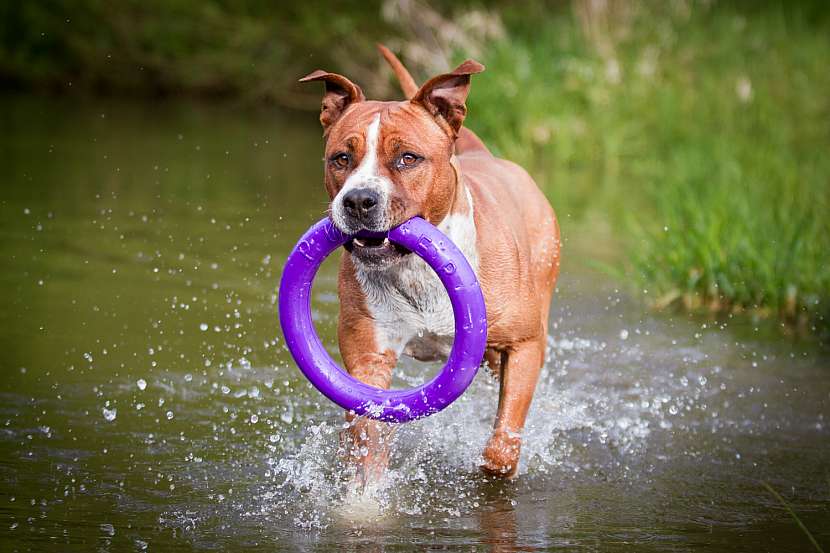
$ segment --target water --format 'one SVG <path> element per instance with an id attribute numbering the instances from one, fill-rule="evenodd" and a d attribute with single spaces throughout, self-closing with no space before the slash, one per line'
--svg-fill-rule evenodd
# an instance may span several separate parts
<path id="1" fill-rule="evenodd" d="M 588 259 L 618 255 L 596 213 L 560 206 L 566 256 L 552 315 L 550 351 L 529 419 L 519 478 L 509 482 L 488 480 L 475 470 L 495 412 L 497 385 L 483 371 L 463 398 L 441 414 L 398 428 L 388 482 L 360 497 L 351 494 L 337 452 L 341 414 L 302 379 L 283 346 L 276 321 L 276 290 L 281 264 L 294 241 L 326 208 L 320 180 L 321 137 L 313 115 L 170 103 L 144 104 L 5 98 L 0 139 L 2 308 L 0 408 L 0 548 L 4 551 L 98 551 L 235 550 L 394 551 L 433 549 L 470 551 L 603 550 L 809 551 L 809 540 L 760 482 L 766 481 L 785 497 L 825 547 L 830 543 L 830 364 L 825 351 L 752 321 L 649 314 L 614 281 L 589 268 Z M 335 354 L 336 265 L 326 263 L 315 285 L 314 312 L 320 334 Z M 436 367 L 410 362 L 401 367 L 396 385 L 411 386 Z"/>

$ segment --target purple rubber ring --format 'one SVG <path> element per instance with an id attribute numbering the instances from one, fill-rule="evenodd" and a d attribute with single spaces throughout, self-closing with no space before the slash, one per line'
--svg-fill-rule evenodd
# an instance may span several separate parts
<path id="1" fill-rule="evenodd" d="M 279 318 L 287 346 L 302 372 L 317 389 L 336 404 L 359 415 L 389 422 L 405 422 L 431 415 L 447 407 L 462 394 L 474 379 L 485 351 L 487 328 L 484 298 L 473 270 L 460 250 L 438 229 L 421 218 L 415 217 L 388 232 L 389 240 L 416 253 L 435 271 L 448 292 L 455 318 L 455 339 L 445 366 L 433 379 L 419 387 L 406 390 L 384 390 L 367 385 L 350 376 L 334 362 L 322 344 L 314 328 L 311 313 L 311 288 L 318 268 L 329 254 L 353 237 L 340 232 L 327 217 L 313 225 L 302 237 L 286 260 L 279 290 Z"/>

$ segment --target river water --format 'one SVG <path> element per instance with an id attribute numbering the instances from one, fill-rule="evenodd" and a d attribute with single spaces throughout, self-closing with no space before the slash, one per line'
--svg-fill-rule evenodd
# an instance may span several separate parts
<path id="1" fill-rule="evenodd" d="M 475 469 L 494 416 L 498 386 L 483 370 L 461 399 L 439 415 L 403 426 L 396 432 L 387 483 L 360 497 L 349 491 L 337 450 L 342 414 L 304 381 L 285 350 L 276 320 L 276 291 L 282 263 L 297 237 L 326 210 L 321 181 L 322 142 L 314 114 L 161 102 L 155 104 L 4 98 L 0 139 L 0 276 L 2 280 L 0 350 L 0 551 L 410 551 L 544 551 L 566 549 L 597 551 L 810 551 L 810 540 L 762 482 L 777 490 L 826 549 L 830 541 L 830 356 L 811 340 L 791 338 L 770 324 L 740 318 L 720 320 L 648 312 L 620 283 L 593 268 L 592 260 L 618 259 L 613 234 L 600 211 L 557 205 L 565 239 L 561 280 L 553 304 L 549 355 L 529 418 L 519 477 L 509 482 L 488 480 Z M 319 333 L 336 357 L 336 261 L 328 261 L 315 282 L 313 306 Z M 398 387 L 419 383 L 436 367 L 407 361 L 395 377 Z"/>

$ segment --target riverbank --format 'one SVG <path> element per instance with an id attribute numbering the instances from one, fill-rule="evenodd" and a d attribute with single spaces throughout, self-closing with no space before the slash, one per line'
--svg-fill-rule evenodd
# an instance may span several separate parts
<path id="1" fill-rule="evenodd" d="M 688 3 L 601 6 L 579 1 L 552 9 L 542 3 L 522 2 L 521 9 L 501 10 L 492 5 L 386 2 L 363 7 L 344 5 L 335 22 L 322 20 L 314 2 L 279 10 L 241 5 L 135 3 L 115 11 L 91 1 L 64 13 L 27 4 L 6 14 L 0 58 L 1 81 L 17 89 L 69 93 L 79 90 L 117 95 L 192 95 L 315 109 L 320 91 L 294 85 L 295 78 L 318 66 L 334 68 L 362 84 L 370 96 L 391 97 L 397 94 L 372 45 L 382 39 L 401 52 L 419 81 L 468 55 L 484 61 L 488 71 L 474 78 L 468 122 L 497 153 L 526 166 L 549 195 L 563 220 L 588 220 L 607 227 L 609 246 L 626 250 L 625 262 L 601 260 L 651 306 L 728 313 L 750 311 L 757 316 L 778 317 L 789 328 L 827 332 L 830 311 L 830 157 L 830 94 L 830 22 L 819 3 L 780 4 Z"/>
<path id="2" fill-rule="evenodd" d="M 629 253 L 627 265 L 612 269 L 634 285 L 650 305 L 727 313 L 749 311 L 760 317 L 777 316 L 790 327 L 826 331 L 830 309 L 830 158 L 825 154 L 830 148 L 830 74 L 826 69 L 830 54 L 830 25 L 801 8 L 739 10 L 723 4 L 692 10 L 680 3 L 673 7 L 629 9 L 620 13 L 580 15 L 571 20 L 535 14 L 533 32 L 508 31 L 512 39 L 494 43 L 485 54 L 489 70 L 476 81 L 471 107 L 473 125 L 500 153 L 529 167 L 559 208 L 575 210 L 587 202 L 581 191 L 591 191 L 593 209 L 601 209 Z M 519 28 L 506 19 L 508 30 Z"/>

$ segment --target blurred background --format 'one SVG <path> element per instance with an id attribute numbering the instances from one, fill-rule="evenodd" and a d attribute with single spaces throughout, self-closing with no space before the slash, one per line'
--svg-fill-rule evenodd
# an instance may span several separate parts
<path id="1" fill-rule="evenodd" d="M 830 12 L 825 1 L 557 1 L 413 0 L 269 2 L 238 0 L 67 0 L 0 3 L 0 412 L 0 546 L 9 551 L 61 550 L 240 549 L 265 544 L 272 550 L 394 550 L 402 544 L 509 551 L 578 546 L 613 551 L 687 549 L 804 551 L 828 543 L 830 367 Z M 559 215 L 563 238 L 562 274 L 554 301 L 550 352 L 530 417 L 520 479 L 513 483 L 483 482 L 475 468 L 493 418 L 497 385 L 480 374 L 470 391 L 447 411 L 399 430 L 392 466 L 394 487 L 379 499 L 385 522 L 353 525 L 337 509 L 349 503 L 336 450 L 342 414 L 306 384 L 284 348 L 276 320 L 277 284 L 285 256 L 303 231 L 325 213 L 318 83 L 301 86 L 295 81 L 318 67 L 343 74 L 361 85 L 371 99 L 400 99 L 398 85 L 374 48 L 377 41 L 390 46 L 421 82 L 471 56 L 488 67 L 473 79 L 466 123 L 498 154 L 528 168 Z M 315 284 L 313 314 L 324 342 L 336 358 L 336 259 L 326 262 Z M 404 362 L 395 385 L 412 386 L 439 367 Z"/>
<path id="2" fill-rule="evenodd" d="M 606 0 L 513 3 L 404 0 L 288 3 L 280 6 L 254 1 L 162 1 L 109 3 L 90 0 L 62 2 L 3 3 L 0 42 L 0 80 L 5 90 L 76 99 L 94 96 L 156 103 L 161 98 L 278 109 L 317 110 L 320 101 L 317 86 L 298 87 L 296 79 L 319 66 L 348 75 L 376 99 L 401 96 L 373 46 L 380 40 L 398 52 L 421 82 L 466 57 L 483 59 L 489 70 L 476 79 L 468 123 L 497 153 L 528 167 L 565 218 L 594 218 L 593 224 L 607 227 L 607 241 L 628 252 L 611 265 L 649 292 L 648 302 L 661 308 L 673 304 L 725 313 L 748 310 L 762 317 L 778 317 L 800 328 L 826 327 L 830 288 L 828 198 L 830 194 L 828 36 L 828 15 L 823 2 L 617 2 Z"/>

